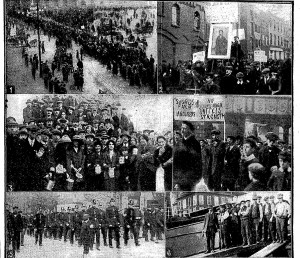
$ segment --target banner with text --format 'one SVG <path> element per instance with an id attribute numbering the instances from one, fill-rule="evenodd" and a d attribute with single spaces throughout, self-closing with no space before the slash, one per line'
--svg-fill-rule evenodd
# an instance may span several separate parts
<path id="1" fill-rule="evenodd" d="M 225 109 L 225 100 L 223 96 L 188 96 L 182 97 L 177 95 L 174 99 L 174 119 L 184 121 L 182 120 L 191 121 L 224 121 Z"/>

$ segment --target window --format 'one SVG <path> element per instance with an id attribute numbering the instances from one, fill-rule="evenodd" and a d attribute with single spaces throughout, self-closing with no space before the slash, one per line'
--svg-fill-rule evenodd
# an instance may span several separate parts
<path id="1" fill-rule="evenodd" d="M 216 196 L 214 198 L 214 206 L 218 206 L 219 204 L 219 198 L 220 197 Z"/>
<path id="2" fill-rule="evenodd" d="M 193 206 L 197 206 L 197 195 L 194 195 L 193 198 Z"/>
<path id="3" fill-rule="evenodd" d="M 227 203 L 225 201 L 225 197 L 221 197 L 221 204 Z"/>
<path id="4" fill-rule="evenodd" d="M 211 196 L 207 196 L 207 205 L 211 205 L 212 203 L 211 204 L 212 199 L 211 201 Z"/>
<path id="5" fill-rule="evenodd" d="M 176 4 L 175 3 L 172 7 L 172 25 L 176 26 L 180 26 L 180 9 L 178 5 Z"/>
<path id="6" fill-rule="evenodd" d="M 199 205 L 204 205 L 204 196 L 202 195 L 198 195 L 198 201 Z"/>
<path id="7" fill-rule="evenodd" d="M 194 14 L 194 29 L 196 30 L 200 30 L 200 15 L 198 11 L 197 10 Z"/>
<path id="8" fill-rule="evenodd" d="M 191 199 L 189 196 L 188 201 L 188 207 L 191 207 L 192 206 Z"/>

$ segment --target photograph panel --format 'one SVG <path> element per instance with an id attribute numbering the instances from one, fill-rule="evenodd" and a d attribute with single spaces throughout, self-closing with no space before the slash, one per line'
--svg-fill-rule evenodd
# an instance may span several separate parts
<path id="1" fill-rule="evenodd" d="M 49 93 L 64 94 L 76 94 L 80 93 L 93 94 L 144 94 L 157 93 L 156 71 L 157 61 L 157 6 L 156 1 L 103 1 L 99 0 L 89 1 L 54 0 L 48 1 L 39 0 L 29 1 L 7 0 L 5 21 L 6 35 L 6 92 L 21 94 L 45 94 Z"/>
<path id="2" fill-rule="evenodd" d="M 178 191 L 265 191 L 269 190 L 278 191 L 290 191 L 292 182 L 292 99 L 288 96 L 233 96 L 229 95 L 223 96 L 216 95 L 210 96 L 190 96 L 174 95 L 174 127 L 173 190 Z"/>
<path id="3" fill-rule="evenodd" d="M 272 192 L 268 191 L 260 192 L 228 192 L 174 192 L 166 193 L 166 257 L 265 257 L 269 256 L 276 257 L 292 257 L 292 246 L 291 242 L 292 228 L 291 222 L 292 208 L 291 192 L 286 191 L 282 192 Z"/>
<path id="4" fill-rule="evenodd" d="M 164 257 L 165 251 L 165 239 L 164 230 L 165 224 L 164 193 L 150 192 L 109 192 L 61 193 L 45 192 L 37 193 L 31 192 L 15 193 L 11 192 L 6 195 L 5 215 L 6 219 L 6 254 L 10 257 L 30 258 L 39 257 L 107 257 Z"/>
<path id="5" fill-rule="evenodd" d="M 173 138 L 172 134 L 173 128 L 172 96 L 151 95 L 35 95 L 16 94 L 7 96 L 6 130 L 7 186 L 8 191 L 130 191 L 163 191 L 171 189 L 172 169 Z"/>
<path id="6" fill-rule="evenodd" d="M 170 94 L 215 94 L 266 95 L 290 95 L 292 91 L 292 72 L 293 34 L 292 29 L 293 19 L 292 8 L 294 3 L 287 1 L 278 3 L 270 2 L 251 3 L 247 2 L 229 2 L 197 1 L 191 2 L 169 1 L 167 2 L 158 2 L 158 83 L 159 93 Z"/>

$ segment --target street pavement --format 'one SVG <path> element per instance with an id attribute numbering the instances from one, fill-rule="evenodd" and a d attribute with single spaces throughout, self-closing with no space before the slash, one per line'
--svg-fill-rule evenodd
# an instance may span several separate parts
<path id="1" fill-rule="evenodd" d="M 105 94 L 151 94 L 152 92 L 149 87 L 129 86 L 129 82 L 119 76 L 113 76 L 111 71 L 108 71 L 99 61 L 92 57 L 87 55 L 83 55 L 84 77 L 83 94 L 97 94 L 101 93 Z M 44 86 L 43 79 L 39 77 L 37 72 L 36 81 L 33 80 L 31 73 L 31 66 L 26 67 L 24 59 L 22 59 L 22 48 L 20 47 L 7 46 L 6 59 L 6 79 L 8 85 L 14 85 L 16 89 L 16 93 L 23 94 L 42 94 L 49 93 L 47 89 Z M 55 53 L 55 38 L 48 38 L 48 35 L 44 35 L 41 33 L 40 38 L 44 43 L 46 52 L 42 56 L 42 62 L 47 60 L 50 67 Z M 147 54 L 149 55 L 156 52 L 156 44 L 155 33 L 153 33 L 151 37 L 147 38 L 148 44 Z M 77 68 L 76 52 L 80 47 L 73 40 L 72 44 L 72 48 L 67 50 L 68 53 L 72 53 L 73 58 L 74 68 Z M 69 74 L 69 81 L 67 84 L 67 94 L 80 94 L 80 92 L 69 88 L 74 85 L 73 74 Z M 38 54 L 38 46 L 34 47 L 28 48 L 28 54 L 31 55 Z M 37 38 L 37 31 L 30 30 L 26 32 L 30 34 L 29 41 Z M 55 71 L 55 76 L 62 80 L 62 72 Z"/>
<path id="2" fill-rule="evenodd" d="M 165 257 L 165 241 L 159 241 L 159 243 L 151 242 L 145 242 L 143 237 L 139 239 L 141 246 L 135 246 L 133 239 L 130 239 L 128 245 L 124 246 L 123 242 L 123 238 L 120 239 L 121 243 L 121 249 L 115 249 L 115 242 L 113 239 L 113 244 L 114 248 L 110 248 L 107 246 L 103 246 L 103 241 L 101 235 L 100 242 L 100 251 L 95 249 L 95 244 L 93 250 L 87 255 L 83 256 L 83 246 L 79 247 L 75 242 L 73 246 L 68 242 L 50 239 L 43 239 L 43 246 L 35 245 L 35 238 L 25 235 L 24 242 L 24 246 L 21 246 L 20 251 L 16 253 L 16 258 L 36 258 L 34 257 L 43 258 L 80 258 L 84 257 L 88 258 L 99 257 L 106 257 L 104 258 L 113 257 L 120 257 L 128 258 L 126 257 L 147 258 L 160 258 Z"/>

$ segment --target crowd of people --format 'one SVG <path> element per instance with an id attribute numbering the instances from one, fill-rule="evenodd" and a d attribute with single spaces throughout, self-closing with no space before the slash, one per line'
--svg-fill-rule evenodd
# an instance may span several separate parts
<path id="1" fill-rule="evenodd" d="M 125 107 L 118 114 L 118 107 L 104 104 L 99 101 L 79 102 L 71 96 L 62 99 L 50 98 L 28 100 L 23 111 L 23 124 L 19 125 L 13 117 L 7 117 L 7 184 L 8 190 L 21 191 L 37 191 L 52 190 L 56 191 L 75 190 L 105 191 L 124 190 L 134 190 L 150 191 L 170 189 L 172 177 L 172 139 L 170 131 L 162 134 L 147 129 L 136 132 L 130 117 L 126 115 Z"/>
<path id="2" fill-rule="evenodd" d="M 239 61 L 234 57 L 228 62 L 221 60 L 208 60 L 206 63 L 198 61 L 194 63 L 191 61 L 179 61 L 177 65 L 173 67 L 169 64 L 163 61 L 159 77 L 161 85 L 161 91 L 164 93 L 172 92 L 209 94 L 226 94 L 249 95 L 259 94 L 262 95 L 290 95 L 292 91 L 292 66 L 291 59 L 281 60 L 276 60 L 270 59 L 265 63 L 255 62 L 248 60 L 243 60 Z"/>
<path id="3" fill-rule="evenodd" d="M 181 127 L 181 131 L 174 131 L 174 152 L 173 189 L 177 190 L 192 191 L 197 190 L 197 185 L 203 177 L 204 183 L 210 190 L 221 191 L 265 191 L 269 190 L 276 191 L 290 191 L 292 178 L 291 151 L 291 146 L 284 142 L 273 132 L 268 132 L 265 136 L 267 141 L 263 141 L 254 135 L 244 138 L 240 136 L 226 136 L 226 143 L 220 139 L 220 130 L 211 130 L 211 138 L 196 140 L 194 132 L 194 125 L 187 121 L 183 121 Z"/>
<path id="4" fill-rule="evenodd" d="M 152 241 L 156 243 L 163 240 L 164 228 L 164 209 L 157 206 L 141 209 L 135 206 L 133 200 L 129 200 L 128 207 L 124 210 L 119 210 L 115 203 L 115 199 L 112 198 L 108 207 L 104 210 L 98 200 L 93 200 L 91 205 L 88 207 L 83 206 L 79 208 L 77 204 L 74 208 L 69 207 L 65 210 L 63 207 L 60 212 L 55 208 L 50 210 L 39 207 L 36 209 L 36 213 L 25 213 L 16 206 L 13 207 L 12 212 L 7 205 L 5 214 L 6 220 L 6 239 L 7 251 L 20 252 L 20 248 L 26 248 L 26 244 L 23 237 L 35 238 L 35 245 L 43 246 L 43 238 L 49 239 L 55 241 L 63 241 L 67 244 L 68 240 L 71 245 L 77 242 L 79 247 L 83 247 L 83 253 L 88 254 L 90 250 L 98 250 L 100 251 L 108 247 L 113 248 L 113 240 L 115 240 L 115 248 L 121 248 L 120 239 L 121 231 L 124 239 L 124 246 L 126 246 L 132 237 L 136 246 L 140 245 L 139 238 L 144 238 L 146 242 Z M 101 235 L 102 241 L 99 240 Z"/>
<path id="5" fill-rule="evenodd" d="M 205 216 L 203 231 L 206 235 L 207 245 L 207 249 L 206 253 L 210 253 L 215 251 L 215 237 L 217 232 L 219 232 L 219 248 L 224 249 L 241 245 L 246 246 L 262 243 L 268 244 L 273 243 L 282 243 L 288 240 L 288 225 L 290 224 L 291 214 L 291 208 L 289 203 L 287 200 L 283 200 L 283 194 L 279 193 L 277 196 L 277 202 L 275 202 L 275 197 L 272 195 L 264 197 L 264 202 L 261 202 L 262 197 L 254 193 L 252 199 L 254 201 L 248 200 L 242 201 L 236 204 L 232 204 L 220 205 L 218 212 L 216 214 L 212 205 L 208 206 L 209 211 Z"/>
<path id="6" fill-rule="evenodd" d="M 68 81 L 68 76 L 73 72 L 74 82 L 73 89 L 83 91 L 83 86 L 84 82 L 83 75 L 83 54 L 88 54 L 101 62 L 103 66 L 106 66 L 107 70 L 111 71 L 113 76 L 120 76 L 125 80 L 127 80 L 130 86 L 149 87 L 155 92 L 157 86 L 156 79 L 157 75 L 155 61 L 152 55 L 150 57 L 145 53 L 148 46 L 147 39 L 138 34 L 134 35 L 131 30 L 126 30 L 126 39 L 121 32 L 113 32 L 110 27 L 106 29 L 105 34 L 95 35 L 92 29 L 92 26 L 88 26 L 89 29 L 80 29 L 83 21 L 76 19 L 67 11 L 57 13 L 48 13 L 47 16 L 38 20 L 35 16 L 28 16 L 17 13 L 10 14 L 17 18 L 16 23 L 20 20 L 26 24 L 28 29 L 33 28 L 35 33 L 39 26 L 42 34 L 48 35 L 49 41 L 51 37 L 56 38 L 56 52 L 53 60 L 42 60 L 41 74 L 50 93 L 65 94 L 67 90 L 66 85 Z M 72 48 L 72 40 L 80 47 L 76 54 L 77 62 L 77 68 L 75 72 L 74 70 L 72 53 L 68 53 L 69 49 Z M 35 73 L 39 66 L 38 58 L 36 54 L 37 62 L 31 62 L 32 66 L 32 75 L 35 80 Z M 22 55 L 25 59 L 25 65 L 28 66 L 28 60 L 31 59 L 24 47 Z M 63 79 L 58 79 L 55 70 L 62 71 Z M 30 42 L 30 37 L 26 41 L 26 47 L 31 47 Z M 73 23 L 68 23 L 71 16 Z M 43 54 L 45 50 L 45 43 L 41 42 L 44 46 Z M 93 15 L 88 17 L 93 20 Z M 53 84 L 49 88 L 49 83 Z M 83 12 L 83 10 L 78 11 L 76 12 Z"/>

